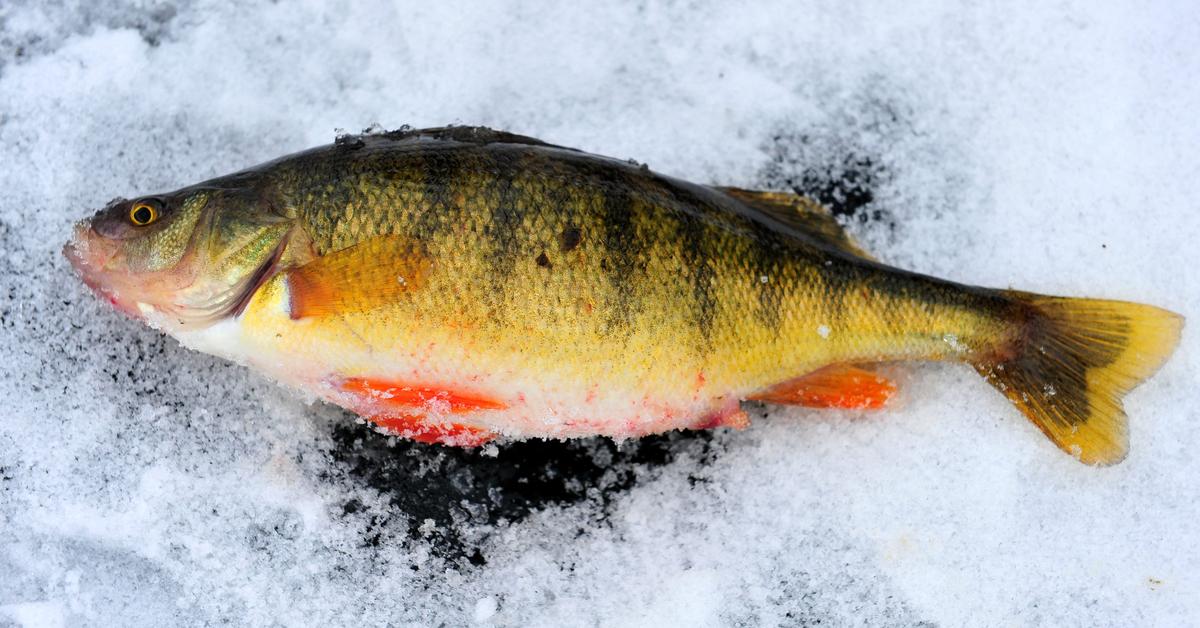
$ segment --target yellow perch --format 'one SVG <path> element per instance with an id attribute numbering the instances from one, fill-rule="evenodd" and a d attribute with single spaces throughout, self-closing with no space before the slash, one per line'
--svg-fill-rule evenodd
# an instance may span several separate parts
<path id="1" fill-rule="evenodd" d="M 1121 397 L 1160 367 L 1177 343 L 1183 319 L 1170 311 L 1128 302 L 1054 297 L 961 285 L 881 265 L 858 248 L 824 208 L 798 195 L 695 185 L 628 163 L 483 128 L 452 127 L 352 137 L 176 191 L 114 202 L 78 226 L 64 252 L 89 285 L 120 308 L 198 349 L 237 361 L 357 413 L 386 431 L 428 442 L 473 446 L 497 437 L 635 436 L 675 429 L 746 425 L 743 400 L 822 407 L 874 408 L 884 404 L 895 387 L 869 369 L 873 362 L 904 360 L 954 360 L 970 364 L 1066 452 L 1089 464 L 1114 464 L 1126 455 L 1129 435 Z"/>

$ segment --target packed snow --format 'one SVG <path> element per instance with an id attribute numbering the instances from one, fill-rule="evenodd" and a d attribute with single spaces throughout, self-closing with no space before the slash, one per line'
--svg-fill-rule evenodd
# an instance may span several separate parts
<path id="1" fill-rule="evenodd" d="M 72 223 L 114 197 L 169 190 L 333 139 L 335 129 L 480 123 L 641 163 L 685 179 L 751 188 L 801 189 L 831 204 L 870 250 L 889 263 L 968 283 L 1149 302 L 1200 320 L 1200 150 L 1200 16 L 1188 2 L 900 3 L 881 10 L 860 2 L 317 2 L 3 0 L 0 11 L 0 625 L 688 625 L 1183 625 L 1200 623 L 1200 387 L 1194 322 L 1167 367 L 1128 398 L 1133 448 L 1124 464 L 1100 470 L 1067 458 L 967 367 L 947 365 L 896 366 L 900 401 L 876 414 L 760 407 L 748 430 L 676 434 L 628 442 L 515 443 L 466 452 L 393 441 L 328 405 L 311 405 L 245 369 L 182 347 L 100 303 L 73 275 L 59 252 Z"/>

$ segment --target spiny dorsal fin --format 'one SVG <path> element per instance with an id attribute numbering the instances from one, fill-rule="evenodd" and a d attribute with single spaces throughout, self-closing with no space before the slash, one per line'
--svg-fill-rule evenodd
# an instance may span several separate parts
<path id="1" fill-rule="evenodd" d="M 867 259 L 875 259 L 854 242 L 828 209 L 813 199 L 788 192 L 758 191 L 729 187 L 719 187 L 717 189 L 802 231 L 817 240 L 836 249 Z"/>

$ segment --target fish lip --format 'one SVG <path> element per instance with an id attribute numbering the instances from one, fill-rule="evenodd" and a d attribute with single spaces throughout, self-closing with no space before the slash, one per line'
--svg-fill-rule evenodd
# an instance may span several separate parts
<path id="1" fill-rule="evenodd" d="M 72 237 L 65 243 L 62 249 L 62 253 L 76 270 L 82 272 L 84 266 L 88 264 L 82 252 L 81 253 L 79 244 L 85 243 L 86 234 L 88 228 L 84 222 L 74 224 Z"/>

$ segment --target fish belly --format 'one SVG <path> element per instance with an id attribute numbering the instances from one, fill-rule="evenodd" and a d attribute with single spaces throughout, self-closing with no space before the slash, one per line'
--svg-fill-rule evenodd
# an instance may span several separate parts
<path id="1" fill-rule="evenodd" d="M 242 314 L 202 330 L 175 333 L 184 345 L 249 366 L 290 387 L 350 410 L 388 432 L 424 441 L 458 445 L 476 445 L 499 436 L 515 438 L 569 438 L 599 435 L 624 438 L 686 428 L 704 429 L 725 425 L 740 427 L 745 421 L 738 402 L 744 391 L 717 390 L 701 370 L 664 367 L 646 377 L 621 378 L 619 364 L 548 363 L 531 356 L 486 349 L 454 329 L 416 329 L 406 325 L 336 316 L 293 320 L 289 314 L 286 281 L 280 277 L 265 284 Z"/>

